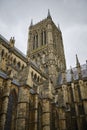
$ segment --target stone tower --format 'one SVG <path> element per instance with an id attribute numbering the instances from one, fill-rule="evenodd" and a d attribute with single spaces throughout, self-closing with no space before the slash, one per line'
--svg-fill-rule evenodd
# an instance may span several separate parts
<path id="1" fill-rule="evenodd" d="M 76 67 L 66 70 L 66 66 L 63 46 L 62 35 L 59 27 L 57 28 L 52 19 L 49 10 L 48 13 L 47 18 L 40 22 L 35 25 L 31 22 L 28 40 L 28 44 L 27 57 L 15 47 L 15 41 L 12 37 L 9 42 L 0 34 L 0 130 L 87 130 L 87 60 L 86 64 L 80 65 L 80 63 L 77 54 L 76 57 Z"/>
<path id="2" fill-rule="evenodd" d="M 51 78 L 54 82 L 56 78 L 57 75 L 58 77 L 58 72 L 61 70 L 65 70 L 66 68 L 65 58 L 64 51 L 62 36 L 62 34 L 60 28 L 55 25 L 50 14 L 50 12 L 48 9 L 48 13 L 47 18 L 34 25 L 33 26 L 33 22 L 31 20 L 31 24 L 29 28 L 28 41 L 27 55 L 31 61 L 39 67 L 42 71 L 43 72 L 44 72 L 49 75 L 50 79 Z"/>

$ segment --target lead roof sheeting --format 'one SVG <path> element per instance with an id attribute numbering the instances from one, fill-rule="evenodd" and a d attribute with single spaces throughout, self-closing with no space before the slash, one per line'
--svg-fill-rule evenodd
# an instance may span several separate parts
<path id="1" fill-rule="evenodd" d="M 12 82 L 17 85 L 20 86 L 19 82 L 15 79 L 14 78 Z"/>
<path id="2" fill-rule="evenodd" d="M 0 70 L 0 76 L 6 79 L 7 75 L 8 74 L 6 74 Z"/>
<path id="3" fill-rule="evenodd" d="M 83 64 L 82 66 L 81 64 L 81 68 L 82 78 L 83 78 L 87 77 L 87 64 Z M 66 71 L 66 78 L 67 82 L 71 82 L 71 71 L 70 73 L 71 70 L 70 69 Z M 78 78 L 78 72 L 76 67 L 74 67 L 73 69 L 72 67 L 74 78 L 74 80 L 78 80 L 79 76 Z M 63 83 L 62 78 L 62 73 L 60 73 L 57 80 L 57 84 L 60 85 Z"/>

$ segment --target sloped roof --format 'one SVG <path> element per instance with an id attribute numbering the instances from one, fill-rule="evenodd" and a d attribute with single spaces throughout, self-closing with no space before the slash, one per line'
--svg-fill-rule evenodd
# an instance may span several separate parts
<path id="1" fill-rule="evenodd" d="M 8 77 L 6 73 L 0 70 L 0 77 L 1 77 L 5 79 L 9 78 Z M 12 83 L 18 86 L 20 86 L 19 82 L 15 79 L 14 80 L 13 78 Z"/>
<path id="2" fill-rule="evenodd" d="M 0 77 L 4 78 L 5 80 L 7 76 L 7 74 L 0 70 Z"/>
<path id="3" fill-rule="evenodd" d="M 87 76 L 87 64 L 83 64 L 82 66 L 81 64 L 81 70 L 82 78 L 86 78 Z M 71 76 L 71 70 L 69 69 L 67 70 L 66 71 L 66 79 L 67 83 L 71 82 L 72 81 Z M 79 79 L 78 72 L 76 67 L 75 67 L 71 69 L 73 70 L 73 76 L 74 80 L 78 80 Z M 57 85 L 61 85 L 63 82 L 62 77 L 62 73 L 60 72 L 57 79 Z"/>

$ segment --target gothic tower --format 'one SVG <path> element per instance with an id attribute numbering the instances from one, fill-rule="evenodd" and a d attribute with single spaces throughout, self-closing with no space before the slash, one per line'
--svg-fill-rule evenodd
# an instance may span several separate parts
<path id="1" fill-rule="evenodd" d="M 48 13 L 47 18 L 34 25 L 33 26 L 33 22 L 31 20 L 31 24 L 29 28 L 28 41 L 27 55 L 32 62 L 42 70 L 42 72 L 44 72 L 49 75 L 49 76 L 54 82 L 54 78 L 55 80 L 57 75 L 58 77 L 58 72 L 62 70 L 65 70 L 66 68 L 65 58 L 64 51 L 62 36 L 62 34 L 60 28 L 55 25 L 50 14 L 50 12 L 48 9 Z"/>

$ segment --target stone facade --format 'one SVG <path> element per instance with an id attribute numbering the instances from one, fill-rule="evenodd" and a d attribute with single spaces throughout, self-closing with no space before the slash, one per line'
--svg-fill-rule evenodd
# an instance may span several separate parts
<path id="1" fill-rule="evenodd" d="M 7 41 L 4 37 L 0 35 L 0 130 L 87 130 L 87 63 L 83 65 L 80 65 L 77 55 L 76 56 L 76 67 L 66 70 L 66 62 L 64 52 L 63 42 L 62 37 L 62 33 L 59 27 L 56 27 L 53 21 L 49 11 L 48 12 L 47 18 L 43 20 L 35 25 L 34 26 L 32 21 L 29 28 L 28 43 L 27 53 L 26 56 L 19 51 L 15 46 L 15 41 L 14 37 Z"/>

